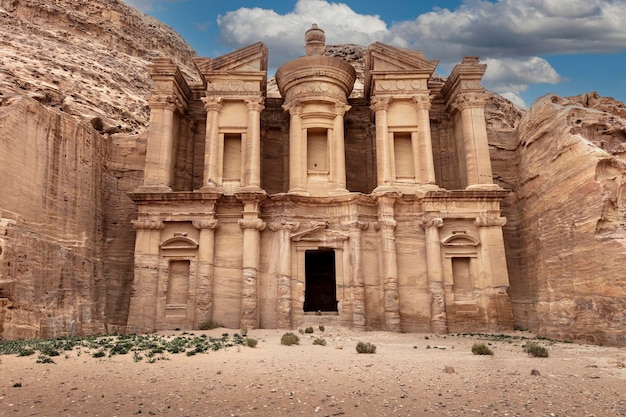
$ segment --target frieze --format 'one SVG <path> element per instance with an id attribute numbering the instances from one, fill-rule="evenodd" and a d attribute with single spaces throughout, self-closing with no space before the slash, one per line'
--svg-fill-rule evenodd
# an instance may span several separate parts
<path id="1" fill-rule="evenodd" d="M 135 230 L 162 230 L 164 227 L 164 222 L 160 220 L 155 220 L 143 219 L 141 220 L 132 220 L 131 222 Z"/>
<path id="2" fill-rule="evenodd" d="M 207 92 L 213 92 L 236 93 L 243 93 L 260 92 L 260 88 L 258 83 L 253 82 L 249 81 L 237 80 L 231 81 L 218 81 L 207 84 Z"/>

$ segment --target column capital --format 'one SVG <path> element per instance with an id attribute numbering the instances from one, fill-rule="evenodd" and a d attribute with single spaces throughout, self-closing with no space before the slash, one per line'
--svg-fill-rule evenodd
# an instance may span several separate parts
<path id="1" fill-rule="evenodd" d="M 164 227 L 164 222 L 160 220 L 144 219 L 139 219 L 137 220 L 132 220 L 131 222 L 135 230 L 162 230 Z"/>
<path id="2" fill-rule="evenodd" d="M 213 111 L 217 111 L 217 112 L 221 111 L 223 98 L 218 96 L 210 96 L 206 97 L 202 97 L 201 99 L 204 104 L 204 107 L 207 112 Z"/>
<path id="3" fill-rule="evenodd" d="M 242 230 L 250 229 L 254 229 L 259 231 L 263 231 L 266 227 L 266 223 L 260 219 L 258 218 L 256 219 L 241 219 L 237 222 Z"/>
<path id="4" fill-rule="evenodd" d="M 464 92 L 458 94 L 451 103 L 452 107 L 461 111 L 465 109 L 472 108 L 484 108 L 487 96 L 487 95 L 481 92 Z"/>
<path id="5" fill-rule="evenodd" d="M 346 112 L 350 110 L 352 106 L 349 105 L 341 102 L 336 102 L 334 108 L 336 117 L 337 116 L 344 116 Z"/>
<path id="6" fill-rule="evenodd" d="M 438 228 L 442 227 L 444 222 L 442 217 L 426 217 L 422 219 L 422 225 L 425 229 L 430 228 Z"/>
<path id="7" fill-rule="evenodd" d="M 349 221 L 345 221 L 341 223 L 341 226 L 342 230 L 355 230 L 355 231 L 359 230 L 364 231 L 369 227 L 369 223 L 359 220 L 353 220 Z"/>
<path id="8" fill-rule="evenodd" d="M 297 231 L 300 225 L 300 223 L 296 222 L 291 222 L 284 220 L 277 222 L 272 222 L 268 225 L 270 230 L 276 232 L 283 230 L 287 230 L 288 231 L 293 232 Z"/>
<path id="9" fill-rule="evenodd" d="M 287 112 L 291 115 L 300 115 L 302 111 L 302 104 L 300 100 L 293 100 L 288 103 L 286 103 L 281 106 L 283 110 Z"/>
<path id="10" fill-rule="evenodd" d="M 395 229 L 397 225 L 397 221 L 393 219 L 389 218 L 383 218 L 378 220 L 375 224 L 375 229 L 378 230 L 387 230 L 391 229 L 391 230 Z"/>
<path id="11" fill-rule="evenodd" d="M 264 97 L 256 96 L 252 96 L 250 97 L 245 97 L 244 100 L 248 109 L 248 111 L 255 111 L 260 112 L 265 108 L 264 103 Z"/>
<path id="12" fill-rule="evenodd" d="M 170 95 L 158 94 L 150 97 L 148 103 L 151 109 L 168 110 L 173 111 L 177 109 L 184 110 L 181 101 L 174 95 Z"/>
<path id="13" fill-rule="evenodd" d="M 502 227 L 506 225 L 507 221 L 506 217 L 492 216 L 480 216 L 475 219 L 475 224 L 479 227 Z"/>
<path id="14" fill-rule="evenodd" d="M 388 110 L 389 105 L 391 102 L 392 98 L 387 96 L 373 96 L 370 101 L 371 103 L 370 107 L 373 111 L 378 112 L 376 111 L 384 110 L 384 111 Z"/>
<path id="15" fill-rule="evenodd" d="M 192 223 L 193 227 L 200 230 L 205 229 L 214 230 L 218 228 L 219 226 L 219 221 L 216 219 L 201 219 L 199 220 L 193 220 Z"/>
<path id="16" fill-rule="evenodd" d="M 432 103 L 433 95 L 425 94 L 421 94 L 419 95 L 415 95 L 411 97 L 411 100 L 413 104 L 418 108 L 416 109 L 421 109 L 430 110 Z"/>

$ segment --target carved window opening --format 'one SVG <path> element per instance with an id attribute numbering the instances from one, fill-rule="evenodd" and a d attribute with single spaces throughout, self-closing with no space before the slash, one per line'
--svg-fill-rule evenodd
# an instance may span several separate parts
<path id="1" fill-rule="evenodd" d="M 455 299 L 458 301 L 469 301 L 474 299 L 473 294 L 472 294 L 474 286 L 471 270 L 471 257 L 453 257 L 452 259 L 453 291 L 455 295 Z"/>
<path id="2" fill-rule="evenodd" d="M 307 168 L 309 172 L 320 173 L 328 173 L 328 129 L 322 128 L 311 128 L 307 130 Z"/>
<path id="3" fill-rule="evenodd" d="M 236 182 L 241 180 L 242 164 L 242 135 L 239 133 L 224 133 L 223 170 L 223 180 Z"/>
<path id="4" fill-rule="evenodd" d="M 335 250 L 328 248 L 322 248 L 318 250 L 307 250 L 305 253 L 305 289 L 304 312 L 338 312 L 338 307 L 336 285 Z"/>
<path id="5" fill-rule="evenodd" d="M 188 296 L 189 286 L 190 264 L 190 260 L 172 260 L 169 264 L 169 271 L 166 300 L 166 304 L 171 305 L 177 305 L 186 304 Z"/>
<path id="6" fill-rule="evenodd" d="M 415 172 L 413 148 L 411 134 L 410 132 L 394 132 L 393 135 L 394 157 L 395 165 L 395 174 L 397 180 L 413 180 L 415 177 Z"/>

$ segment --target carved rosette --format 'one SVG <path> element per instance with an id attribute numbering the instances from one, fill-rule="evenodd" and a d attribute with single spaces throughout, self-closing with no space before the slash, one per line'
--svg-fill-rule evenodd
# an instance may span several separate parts
<path id="1" fill-rule="evenodd" d="M 248 93 L 260 91 L 258 83 L 253 82 L 249 81 L 239 80 L 232 80 L 228 81 L 224 80 L 225 81 L 219 81 L 211 82 L 207 84 L 207 92 L 221 92 L 227 94 L 244 93 Z"/>
<path id="2" fill-rule="evenodd" d="M 132 220 L 131 222 L 135 230 L 162 230 L 164 227 L 164 222 L 160 220 L 143 219 L 139 220 Z"/>
<path id="3" fill-rule="evenodd" d="M 502 227 L 506 225 L 507 219 L 504 217 L 482 216 L 484 217 L 476 217 L 475 224 L 480 227 Z"/>

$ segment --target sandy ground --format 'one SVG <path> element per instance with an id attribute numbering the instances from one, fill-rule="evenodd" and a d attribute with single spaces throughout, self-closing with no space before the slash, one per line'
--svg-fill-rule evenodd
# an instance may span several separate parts
<path id="1" fill-rule="evenodd" d="M 36 364 L 36 356 L 20 357 L 7 355 L 0 357 L 0 416 L 129 416 L 136 415 L 165 416 L 442 416 L 490 415 L 497 416 L 626 416 L 626 349 L 540 341 L 549 351 L 549 358 L 531 358 L 522 351 L 523 341 L 509 338 L 504 340 L 484 340 L 494 351 L 494 356 L 478 356 L 471 353 L 472 344 L 482 339 L 478 336 L 443 336 L 419 334 L 393 334 L 382 332 L 357 333 L 344 329 L 326 328 L 324 333 L 304 334 L 298 346 L 281 346 L 281 330 L 253 330 L 247 335 L 260 340 L 256 348 L 238 347 L 192 356 L 183 353 L 166 355 L 166 360 L 136 362 L 131 354 L 93 359 L 90 352 L 76 350 L 55 358 L 55 364 Z M 376 354 L 357 354 L 355 348 L 358 341 L 371 342 L 377 346 Z M 324 337 L 327 346 L 312 345 L 314 337 Z M 216 329 L 205 333 L 216 337 L 229 330 Z M 539 376 L 530 375 L 533 369 L 539 371 Z M 529 333 L 515 333 L 529 337 Z"/>

